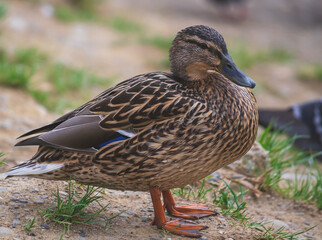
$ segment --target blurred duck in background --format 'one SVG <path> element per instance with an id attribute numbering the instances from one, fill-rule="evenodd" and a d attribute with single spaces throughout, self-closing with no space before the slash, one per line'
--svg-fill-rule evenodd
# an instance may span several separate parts
<path id="1" fill-rule="evenodd" d="M 313 101 L 295 105 L 287 109 L 282 110 L 270 109 L 259 109 L 259 124 L 266 127 L 272 122 L 274 129 L 279 129 L 292 136 L 296 135 L 303 136 L 295 140 L 294 145 L 298 148 L 305 151 L 314 152 L 322 152 L 322 97 L 321 99 Z M 318 158 L 322 159 L 321 154 Z"/>
<path id="2" fill-rule="evenodd" d="M 247 1 L 245 0 L 207 0 L 211 3 L 215 5 L 218 9 L 220 17 L 226 19 L 236 21 L 242 21 L 247 19 L 248 15 L 248 10 Z"/>

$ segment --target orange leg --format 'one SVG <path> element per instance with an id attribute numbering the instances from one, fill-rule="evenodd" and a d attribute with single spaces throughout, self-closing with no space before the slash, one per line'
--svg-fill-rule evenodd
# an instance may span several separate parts
<path id="1" fill-rule="evenodd" d="M 179 219 L 171 221 L 166 222 L 166 217 L 164 212 L 164 208 L 161 202 L 161 191 L 157 188 L 150 188 L 150 193 L 153 204 L 154 209 L 155 217 L 152 224 L 156 224 L 159 229 L 164 229 L 174 234 L 181 235 L 189 237 L 201 237 L 201 235 L 199 231 L 206 228 L 205 226 L 195 224 L 182 220 Z"/>
<path id="2" fill-rule="evenodd" d="M 187 219 L 193 219 L 191 220 L 198 219 L 204 217 L 218 214 L 219 213 L 210 209 L 205 205 L 194 204 L 181 206 L 177 207 L 175 206 L 176 204 L 174 199 L 170 190 L 165 190 L 167 191 L 162 191 L 164 202 L 165 207 L 170 215 Z"/>

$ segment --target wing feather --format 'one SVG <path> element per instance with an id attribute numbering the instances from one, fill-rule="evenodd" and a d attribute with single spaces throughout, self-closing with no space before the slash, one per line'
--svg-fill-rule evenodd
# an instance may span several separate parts
<path id="1" fill-rule="evenodd" d="M 60 149 L 70 150 L 89 151 L 94 147 L 122 136 L 128 138 L 133 136 L 141 130 L 154 123 L 162 122 L 169 119 L 185 115 L 192 103 L 198 101 L 185 96 L 185 91 L 180 88 L 181 84 L 173 79 L 171 75 L 164 73 L 154 73 L 152 74 L 140 75 L 119 84 L 112 88 L 105 91 L 92 100 L 76 109 L 62 116 L 52 123 L 44 127 L 32 131 L 21 136 L 28 136 L 34 133 L 38 133 L 38 136 L 29 138 L 18 143 L 17 145 L 43 145 L 54 146 Z"/>

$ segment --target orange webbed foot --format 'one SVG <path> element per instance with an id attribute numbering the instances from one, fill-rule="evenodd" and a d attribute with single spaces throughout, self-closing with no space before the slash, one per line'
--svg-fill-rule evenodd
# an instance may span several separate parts
<path id="1" fill-rule="evenodd" d="M 217 215 L 218 213 L 205 205 L 199 204 L 193 204 L 181 206 L 176 206 L 172 195 L 170 190 L 169 190 L 161 192 L 163 193 L 164 203 L 165 207 L 170 215 L 177 217 L 179 217 L 192 220 L 197 219 L 208 216 Z"/>
<path id="2" fill-rule="evenodd" d="M 167 221 L 164 211 L 164 207 L 161 202 L 161 191 L 157 188 L 150 187 L 150 191 L 151 197 L 153 203 L 155 216 L 151 224 L 156 224 L 159 229 L 163 229 L 170 232 L 174 234 L 181 235 L 189 237 L 201 237 L 200 230 L 207 228 L 207 227 L 189 222 L 181 219 L 171 221 Z M 178 210 L 189 212 L 187 214 L 178 212 L 177 216 L 184 217 L 191 219 L 195 219 L 198 214 L 199 217 L 201 211 L 213 211 L 202 205 L 187 205 L 182 207 L 178 207 Z M 165 201 L 165 207 L 166 205 L 166 199 Z M 194 212 L 198 210 L 198 213 Z M 208 212 L 207 215 L 211 215 Z M 201 215 L 204 216 L 206 215 Z"/>

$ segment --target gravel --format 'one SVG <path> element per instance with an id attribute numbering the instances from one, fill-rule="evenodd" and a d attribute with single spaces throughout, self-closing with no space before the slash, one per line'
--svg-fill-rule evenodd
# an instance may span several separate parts
<path id="1" fill-rule="evenodd" d="M 12 223 L 12 227 L 15 228 L 16 228 L 17 225 L 21 225 L 21 221 L 17 219 L 14 219 Z"/>
<path id="2" fill-rule="evenodd" d="M 45 224 L 41 224 L 40 226 L 44 229 L 49 229 L 50 228 L 49 225 Z"/>
<path id="3" fill-rule="evenodd" d="M 13 235 L 13 231 L 11 229 L 4 227 L 0 227 L 0 237 L 8 237 Z"/>
<path id="4" fill-rule="evenodd" d="M 128 214 L 124 212 L 120 214 L 119 217 L 128 217 Z"/>
<path id="5" fill-rule="evenodd" d="M 45 202 L 42 200 L 35 200 L 34 203 L 37 204 L 43 204 Z"/>
<path id="6" fill-rule="evenodd" d="M 80 231 L 79 235 L 84 238 L 87 237 L 86 233 L 82 231 Z"/>

